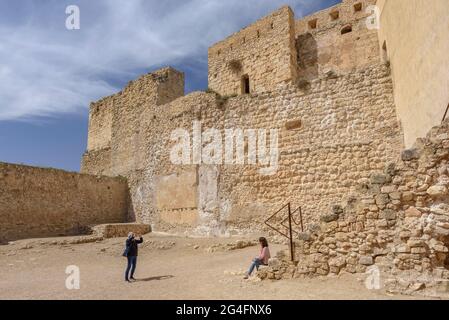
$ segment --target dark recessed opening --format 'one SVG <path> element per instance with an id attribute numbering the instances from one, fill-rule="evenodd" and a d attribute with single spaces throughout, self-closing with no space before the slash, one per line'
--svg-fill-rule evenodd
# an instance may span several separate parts
<path id="1" fill-rule="evenodd" d="M 308 22 L 308 24 L 310 29 L 316 29 L 317 27 L 317 19 L 314 19 Z"/>
<path id="2" fill-rule="evenodd" d="M 331 20 L 335 20 L 339 19 L 339 11 L 334 11 L 330 13 Z"/>
<path id="3" fill-rule="evenodd" d="M 342 36 L 344 34 L 346 34 L 352 32 L 352 27 L 350 24 L 349 26 L 345 26 L 341 31 Z"/>
<path id="4" fill-rule="evenodd" d="M 358 3 L 354 4 L 354 12 L 358 12 L 362 11 L 362 3 Z"/>
<path id="5" fill-rule="evenodd" d="M 250 82 L 249 77 L 248 75 L 244 75 L 243 77 L 242 75 L 241 86 L 242 91 L 241 89 L 242 94 L 249 94 L 250 92 Z"/>

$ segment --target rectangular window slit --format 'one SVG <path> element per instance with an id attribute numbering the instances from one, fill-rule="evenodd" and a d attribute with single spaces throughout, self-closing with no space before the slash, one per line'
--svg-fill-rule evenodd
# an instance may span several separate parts
<path id="1" fill-rule="evenodd" d="M 249 76 L 247 75 L 243 75 L 245 76 L 242 76 L 241 84 L 242 90 L 241 89 L 242 94 L 249 94 L 250 92 L 250 83 Z"/>

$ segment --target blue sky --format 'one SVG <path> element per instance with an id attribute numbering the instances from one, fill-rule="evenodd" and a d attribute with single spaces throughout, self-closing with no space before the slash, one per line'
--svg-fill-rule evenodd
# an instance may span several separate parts
<path id="1" fill-rule="evenodd" d="M 285 4 L 290 5 L 298 18 L 341 2 L 337 0 L 170 0 L 165 1 L 147 0 L 69 0 L 1 0 L 0 5 L 0 161 L 78 171 L 81 157 L 86 148 L 89 103 L 120 90 L 126 83 L 142 74 L 169 64 L 186 73 L 186 92 L 207 89 L 207 50 L 209 46 Z M 65 10 L 68 5 L 76 5 L 80 8 L 81 30 L 67 30 L 65 26 L 66 15 Z"/>

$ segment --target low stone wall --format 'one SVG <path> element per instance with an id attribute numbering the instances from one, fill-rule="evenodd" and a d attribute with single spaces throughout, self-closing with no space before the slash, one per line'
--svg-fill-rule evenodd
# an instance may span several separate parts
<path id="1" fill-rule="evenodd" d="M 449 120 L 440 126 L 433 128 L 425 139 L 418 139 L 413 149 L 405 150 L 398 161 L 388 164 L 383 173 L 375 173 L 368 179 L 360 179 L 357 190 L 344 205 L 337 204 L 333 206 L 330 212 L 321 216 L 321 223 L 307 225 L 307 232 L 300 233 L 295 242 L 296 263 L 289 262 L 289 256 L 285 251 L 271 262 L 271 267 L 258 274 L 262 278 L 280 279 L 285 278 L 337 274 L 342 272 L 357 273 L 366 272 L 369 267 L 376 266 L 380 272 L 388 276 L 388 280 L 384 284 L 392 291 L 413 291 L 431 287 L 437 283 L 449 279 L 448 261 L 449 244 Z"/>
<path id="2" fill-rule="evenodd" d="M 130 231 L 137 235 L 143 235 L 151 232 L 151 226 L 147 224 L 131 223 L 124 223 L 122 224 L 105 224 L 96 226 L 93 228 L 94 234 L 99 235 L 104 238 L 109 238 L 126 237 Z"/>
<path id="3" fill-rule="evenodd" d="M 88 230 L 88 226 L 97 224 L 125 222 L 128 210 L 128 190 L 126 180 L 119 178 L 100 177 L 69 172 L 60 170 L 39 168 L 12 164 L 0 163 L 0 242 L 26 238 L 74 235 L 81 234 Z"/>

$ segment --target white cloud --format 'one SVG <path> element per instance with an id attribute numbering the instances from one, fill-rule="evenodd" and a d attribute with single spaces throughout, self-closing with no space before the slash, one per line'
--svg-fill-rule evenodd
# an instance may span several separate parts
<path id="1" fill-rule="evenodd" d="M 255 0 L 195 0 L 185 1 L 103 0 L 92 1 L 84 0 L 67 2 L 57 1 L 43 3 L 35 0 L 23 3 L 32 6 L 33 10 L 19 11 L 27 15 L 8 19 L 9 23 L 0 23 L 0 120 L 34 120 L 63 113 L 84 112 L 91 101 L 119 90 L 111 79 L 126 81 L 136 77 L 135 70 L 150 70 L 155 66 L 170 64 L 187 58 L 193 61 L 206 52 L 208 46 L 286 3 L 282 0 L 267 1 Z M 81 30 L 68 31 L 65 27 L 65 7 L 70 4 L 79 5 L 81 13 Z M 305 0 L 289 1 L 296 11 L 311 2 Z M 9 15 L 4 10 L 2 15 Z"/>

